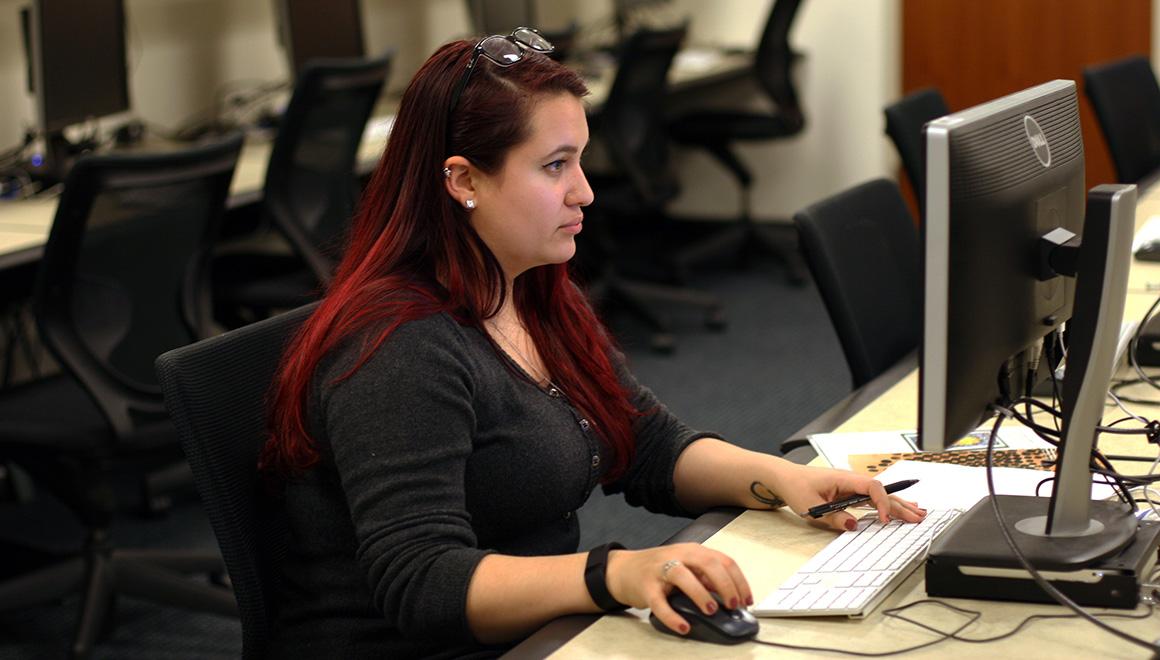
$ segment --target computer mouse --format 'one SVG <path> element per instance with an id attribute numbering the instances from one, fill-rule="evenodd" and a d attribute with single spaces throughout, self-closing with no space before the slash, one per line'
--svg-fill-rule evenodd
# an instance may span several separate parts
<path id="1" fill-rule="evenodd" d="M 669 604 L 677 613 L 689 623 L 690 629 L 688 635 L 682 635 L 670 629 L 654 615 L 650 613 L 650 623 L 658 630 L 667 634 L 717 644 L 737 644 L 754 638 L 761 627 L 759 622 L 747 609 L 727 609 L 718 596 L 713 595 L 720 605 L 714 615 L 706 615 L 689 597 L 679 590 L 674 590 L 668 597 Z"/>

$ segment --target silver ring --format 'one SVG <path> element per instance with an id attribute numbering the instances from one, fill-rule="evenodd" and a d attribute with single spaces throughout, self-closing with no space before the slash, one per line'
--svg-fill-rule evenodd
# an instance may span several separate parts
<path id="1" fill-rule="evenodd" d="M 668 583 L 669 579 L 668 575 L 671 570 L 683 564 L 678 560 L 668 560 L 661 566 L 661 577 L 664 582 Z"/>

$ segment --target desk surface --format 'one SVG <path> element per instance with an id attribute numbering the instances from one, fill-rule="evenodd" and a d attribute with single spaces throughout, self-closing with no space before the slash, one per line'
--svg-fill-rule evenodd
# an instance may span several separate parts
<path id="1" fill-rule="evenodd" d="M 758 598 L 775 588 L 833 538 L 833 532 L 816 529 L 788 511 L 769 512 L 747 511 L 733 518 L 703 543 L 728 554 L 739 563 Z M 829 647 L 866 652 L 882 652 L 909 647 L 933 640 L 936 636 L 913 625 L 882 615 L 883 610 L 926 598 L 923 571 L 918 570 L 868 617 L 862 620 L 840 618 L 761 619 L 760 639 L 808 647 Z M 817 653 L 751 644 L 735 647 L 725 647 L 676 639 L 656 632 L 647 621 L 647 611 L 630 610 L 626 613 L 601 617 L 557 650 L 552 658 L 724 658 L 771 656 L 814 657 Z M 908 654 L 904 657 L 1068 657 L 1147 658 L 1150 654 L 1081 620 L 1064 619 L 1035 622 L 1008 639 L 981 645 L 949 640 Z M 852 432 L 915 428 L 917 421 L 918 378 L 910 363 L 902 365 L 869 385 L 875 396 L 856 393 L 827 412 L 829 418 L 845 420 L 813 429 Z M 963 633 L 970 638 L 985 638 L 1004 634 L 1032 613 L 1059 614 L 1065 610 L 1056 606 L 959 599 L 939 599 L 957 606 L 983 613 L 981 620 Z M 1160 264 L 1133 263 L 1124 318 L 1139 319 L 1156 298 L 1155 285 L 1160 284 Z M 1160 609 L 1143 620 L 1110 619 L 1113 626 L 1150 641 L 1160 636 Z M 923 605 L 908 615 L 943 630 L 953 630 L 965 620 L 937 606 Z M 1101 437 L 1100 447 L 1111 454 L 1156 454 L 1143 441 L 1131 436 Z M 1160 213 L 1160 186 L 1153 186 L 1140 200 L 1137 212 L 1137 228 L 1149 216 Z"/>
<path id="2" fill-rule="evenodd" d="M 55 198 L 0 202 L 0 270 L 33 262 L 39 258 L 55 213 L 56 205 Z M 670 72 L 670 90 L 678 93 L 742 77 L 750 69 L 752 54 L 728 53 L 700 48 L 690 48 L 680 54 Z M 267 136 L 251 135 L 246 138 L 231 185 L 229 207 L 236 207 L 260 201 L 272 143 Z M 367 173 L 375 166 L 386 144 L 397 99 L 380 102 L 363 136 L 358 155 L 358 171 Z M 601 66 L 586 75 L 591 94 L 587 98 L 590 109 L 597 110 L 607 97 L 615 72 L 615 66 Z"/>

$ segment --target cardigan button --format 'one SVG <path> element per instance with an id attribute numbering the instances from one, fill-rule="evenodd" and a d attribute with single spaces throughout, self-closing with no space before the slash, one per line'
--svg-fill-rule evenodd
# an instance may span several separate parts
<path id="1" fill-rule="evenodd" d="M 596 455 L 593 455 L 591 464 L 593 468 L 597 468 L 600 464 L 600 457 L 597 453 Z"/>
<path id="2" fill-rule="evenodd" d="M 586 419 L 580 419 L 579 424 L 580 428 L 584 431 L 588 431 L 590 427 L 590 422 Z"/>
<path id="3" fill-rule="evenodd" d="M 566 520 L 570 520 L 572 518 L 573 512 L 569 511 L 563 514 L 563 518 Z"/>

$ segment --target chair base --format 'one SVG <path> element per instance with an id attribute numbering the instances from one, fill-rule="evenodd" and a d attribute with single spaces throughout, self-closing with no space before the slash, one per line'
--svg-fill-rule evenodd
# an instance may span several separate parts
<path id="1" fill-rule="evenodd" d="M 721 302 L 709 294 L 691 289 L 626 279 L 611 269 L 606 269 L 604 276 L 590 287 L 589 293 L 599 306 L 606 309 L 614 306 L 624 310 L 651 329 L 650 348 L 658 353 L 669 354 L 675 350 L 676 343 L 668 322 L 651 308 L 647 301 L 654 301 L 689 305 L 705 310 L 705 326 L 714 330 L 723 330 L 726 326 Z"/>
<path id="2" fill-rule="evenodd" d="M 212 575 L 225 573 L 224 564 L 219 556 L 204 552 L 173 550 L 122 550 L 109 548 L 104 541 L 93 541 L 84 554 L 0 583 L 0 611 L 14 610 L 48 602 L 79 592 L 81 596 L 79 616 L 70 651 L 72 658 L 88 658 L 97 641 L 113 626 L 112 616 L 118 596 L 137 597 L 165 605 L 233 617 L 237 616 L 237 607 L 232 591 L 212 584 L 200 584 L 185 576 L 190 574 L 205 573 Z"/>
<path id="3" fill-rule="evenodd" d="M 794 287 L 804 286 L 809 280 L 805 264 L 796 247 L 787 246 L 773 234 L 773 229 L 762 226 L 746 218 L 678 251 L 671 260 L 679 278 L 686 282 L 693 267 L 710 261 L 727 260 L 748 268 L 758 256 L 771 257 L 785 268 L 786 281 Z"/>

